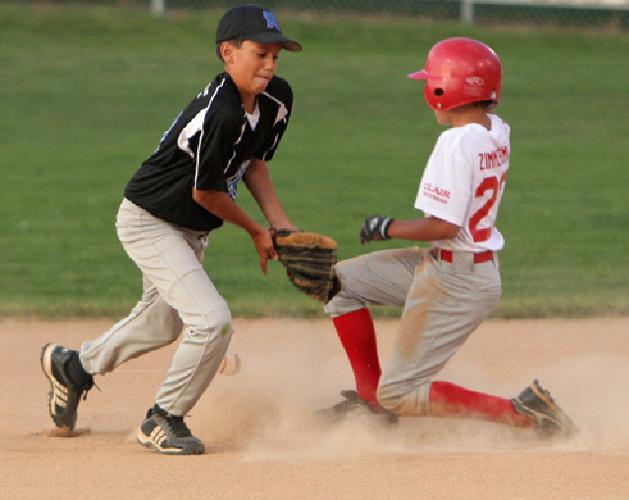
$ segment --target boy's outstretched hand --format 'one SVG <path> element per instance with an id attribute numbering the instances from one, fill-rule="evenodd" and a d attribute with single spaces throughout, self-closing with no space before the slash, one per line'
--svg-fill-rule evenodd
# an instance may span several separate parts
<path id="1" fill-rule="evenodd" d="M 371 241 L 381 241 L 390 239 L 388 232 L 389 225 L 395 220 L 393 218 L 380 215 L 373 215 L 366 218 L 360 231 L 360 240 L 361 244 Z"/>

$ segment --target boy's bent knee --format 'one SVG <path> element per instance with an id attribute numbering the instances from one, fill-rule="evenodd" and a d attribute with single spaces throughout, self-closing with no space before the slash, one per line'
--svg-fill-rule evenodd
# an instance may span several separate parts
<path id="1" fill-rule="evenodd" d="M 358 299 L 344 294 L 341 290 L 334 298 L 324 305 L 324 312 L 330 316 L 335 317 L 343 315 L 365 307 L 364 302 Z"/>
<path id="2" fill-rule="evenodd" d="M 390 384 L 380 386 L 377 391 L 377 397 L 378 401 L 382 407 L 401 416 L 417 416 L 426 415 L 428 412 L 430 383 L 427 382 L 406 392 L 402 392 L 399 384 Z"/>
<path id="3" fill-rule="evenodd" d="M 186 341 L 191 343 L 202 344 L 218 343 L 221 344 L 225 343 L 228 344 L 232 338 L 233 328 L 231 322 L 227 322 L 225 323 L 218 323 L 210 327 L 201 329 L 197 328 L 190 328 L 185 332 Z"/>
<path id="4" fill-rule="evenodd" d="M 207 329 L 215 335 L 230 338 L 233 331 L 231 313 L 227 306 L 224 307 L 219 310 L 214 311 L 211 315 L 207 315 L 206 318 Z"/>
<path id="5" fill-rule="evenodd" d="M 194 323 L 190 324 L 188 329 L 186 335 L 190 340 L 203 341 L 207 342 L 213 339 L 220 340 L 229 341 L 233 331 L 231 312 L 225 302 L 222 307 L 216 308 L 210 311 L 205 311 L 199 314 Z"/>
<path id="6" fill-rule="evenodd" d="M 340 290 L 329 302 L 324 305 L 324 312 L 330 316 L 335 317 L 352 312 L 361 308 L 365 307 L 364 301 L 356 294 L 352 290 L 353 277 L 351 272 L 347 273 L 348 267 L 351 267 L 350 261 L 341 261 L 336 266 L 336 271 L 340 281 Z"/>

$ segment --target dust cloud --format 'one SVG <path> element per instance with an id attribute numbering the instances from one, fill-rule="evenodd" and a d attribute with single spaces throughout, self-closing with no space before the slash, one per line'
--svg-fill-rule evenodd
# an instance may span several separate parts
<path id="1" fill-rule="evenodd" d="M 237 376 L 217 378 L 195 412 L 206 415 L 198 430 L 207 441 L 232 446 L 242 451 L 247 460 L 343 460 L 396 454 L 435 453 L 499 453 L 517 450 L 583 452 L 611 452 L 629 449 L 629 429 L 625 424 L 629 403 L 629 392 L 620 381 L 629 379 L 627 356 L 583 352 L 554 359 L 541 352 L 536 358 L 520 351 L 520 357 L 507 349 L 502 355 L 513 358 L 511 363 L 521 365 L 518 373 L 495 373 L 498 365 L 469 357 L 480 345 L 456 355 L 438 379 L 449 380 L 464 386 L 505 397 L 513 397 L 536 377 L 548 389 L 557 402 L 575 422 L 579 430 L 578 434 L 566 440 L 540 440 L 531 429 L 516 429 L 505 425 L 469 419 L 402 418 L 397 426 L 388 428 L 369 415 L 357 415 L 340 423 L 333 424 L 318 417 L 316 411 L 340 401 L 339 390 L 353 388 L 353 378 L 346 359 L 330 325 L 314 336 L 302 331 L 291 331 L 290 322 L 273 334 L 275 341 L 239 353 L 243 358 L 243 369 Z M 384 361 L 395 332 L 395 322 L 387 322 L 379 327 L 386 335 L 380 348 Z M 254 325 L 243 333 L 245 343 L 256 334 Z"/>

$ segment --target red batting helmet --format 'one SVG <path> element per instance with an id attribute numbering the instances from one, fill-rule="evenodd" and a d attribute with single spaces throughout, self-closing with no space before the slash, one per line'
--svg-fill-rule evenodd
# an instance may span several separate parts
<path id="1" fill-rule="evenodd" d="M 424 91 L 425 98 L 429 106 L 435 110 L 446 110 L 479 101 L 493 101 L 496 106 L 500 97 L 502 72 L 500 59 L 490 47 L 483 43 L 473 39 L 461 37 L 456 37 L 443 40 L 435 44 L 428 54 L 424 69 L 420 71 L 408 74 L 409 79 L 426 80 Z"/>

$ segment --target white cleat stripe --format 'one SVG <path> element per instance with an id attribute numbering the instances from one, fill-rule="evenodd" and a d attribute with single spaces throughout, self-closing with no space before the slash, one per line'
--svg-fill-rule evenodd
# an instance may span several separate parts
<path id="1" fill-rule="evenodd" d="M 162 427 L 156 426 L 152 432 L 151 433 L 151 440 L 157 444 L 159 446 L 161 446 L 161 444 L 165 439 L 166 438 L 165 434 L 161 428 Z"/>

